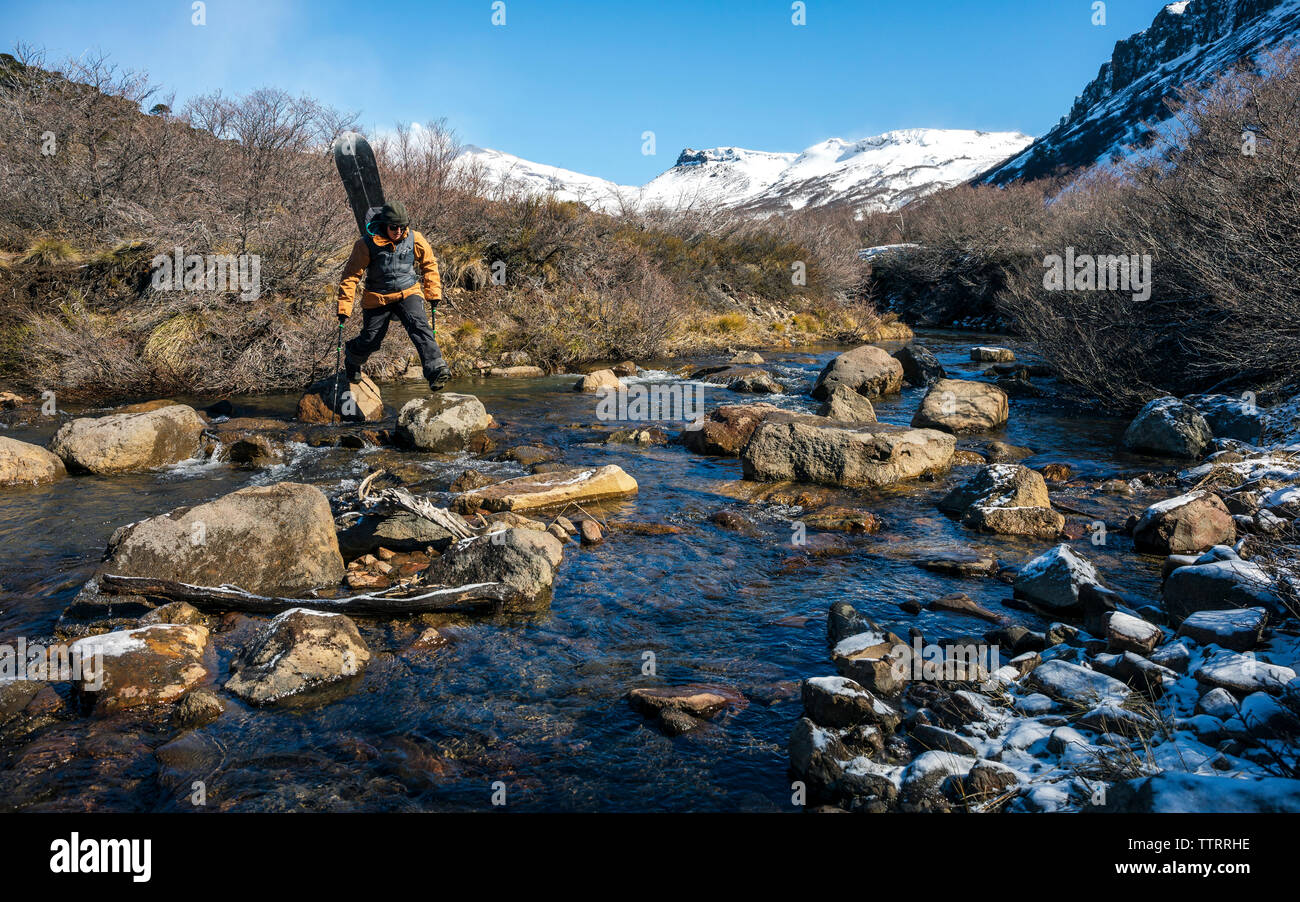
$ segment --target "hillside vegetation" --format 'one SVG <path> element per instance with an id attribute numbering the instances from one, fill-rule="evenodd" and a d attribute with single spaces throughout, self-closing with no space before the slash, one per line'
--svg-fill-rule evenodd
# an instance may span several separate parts
<path id="1" fill-rule="evenodd" d="M 1252 68 L 1232 72 L 1211 86 L 1184 90 L 1173 117 L 1136 155 L 1070 180 L 1044 180 L 1001 187 L 960 187 L 926 198 L 897 214 L 870 216 L 863 224 L 863 245 L 917 244 L 876 258 L 871 283 L 882 308 L 898 311 L 910 322 L 1003 324 L 1021 331 L 1086 396 L 1116 409 L 1129 409 L 1159 394 L 1252 389 L 1294 394 L 1300 369 L 1300 249 L 1294 237 L 1300 232 L 1300 115 L 1300 67 L 1294 50 L 1276 51 Z M 1050 290 L 1043 285 L 1047 259 L 1071 249 L 1076 254 L 1151 257 L 1150 297 L 1123 290 Z"/>
<path id="2" fill-rule="evenodd" d="M 332 294 L 356 229 L 328 149 L 338 133 L 356 127 L 357 116 L 270 87 L 234 98 L 217 92 L 192 99 L 177 111 L 142 74 L 120 70 L 106 58 L 80 59 L 54 72 L 37 53 L 22 48 L 0 60 L 0 176 L 7 188 L 0 200 L 1 379 L 87 398 L 266 391 L 303 385 L 333 365 L 335 327 Z M 611 216 L 548 197 L 519 197 L 455 161 L 460 146 L 445 125 L 401 127 L 374 139 L 388 197 L 403 200 L 438 254 L 447 299 L 439 309 L 437 332 L 449 360 L 457 370 L 519 350 L 551 369 L 623 357 L 645 358 L 730 346 L 878 336 L 883 326 L 861 290 L 856 226 L 849 213 L 825 211 L 761 221 L 652 211 Z M 151 278 L 153 258 L 180 250 L 185 254 L 258 255 L 261 292 L 157 289 Z M 411 348 L 397 329 L 368 368 L 381 378 L 404 369 Z"/>

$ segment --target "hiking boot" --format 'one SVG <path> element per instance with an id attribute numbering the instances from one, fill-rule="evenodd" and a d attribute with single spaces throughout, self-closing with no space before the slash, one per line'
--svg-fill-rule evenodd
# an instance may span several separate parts
<path id="1" fill-rule="evenodd" d="M 346 377 L 349 384 L 356 384 L 360 379 L 362 374 L 360 367 L 350 364 L 345 364 Z"/>
<path id="2" fill-rule="evenodd" d="M 451 374 L 448 368 L 442 368 L 434 373 L 434 374 L 429 380 L 430 391 L 435 393 L 441 391 L 449 382 L 451 378 Z"/>

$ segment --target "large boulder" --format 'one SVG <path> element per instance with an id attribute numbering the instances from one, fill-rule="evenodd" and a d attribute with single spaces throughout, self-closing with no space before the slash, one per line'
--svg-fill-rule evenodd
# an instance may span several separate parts
<path id="1" fill-rule="evenodd" d="M 262 628 L 231 664 L 233 675 L 225 684 L 226 689 L 253 704 L 262 705 L 317 687 L 357 675 L 369 662 L 371 655 L 354 622 L 346 615 L 293 608 L 278 615 Z"/>
<path id="2" fill-rule="evenodd" d="M 841 383 L 835 387 L 819 409 L 819 415 L 838 422 L 859 425 L 878 422 L 874 408 L 869 400 Z"/>
<path id="3" fill-rule="evenodd" d="M 40 446 L 0 435 L 0 485 L 37 484 L 55 481 L 67 475 L 65 465 L 59 456 Z"/>
<path id="4" fill-rule="evenodd" d="M 484 583 L 499 583 L 505 586 L 510 596 L 503 607 L 508 611 L 534 611 L 544 607 L 548 602 L 556 571 L 562 559 L 563 547 L 561 541 L 549 532 L 511 527 L 457 542 L 431 563 L 424 573 L 427 583 L 450 586 Z"/>
<path id="5" fill-rule="evenodd" d="M 323 378 L 312 384 L 300 399 L 297 408 L 297 420 L 304 422 L 322 424 L 341 422 L 362 422 L 382 419 L 384 415 L 384 406 L 380 391 L 368 375 L 362 374 L 356 382 L 348 382 L 344 374 L 340 373 Z"/>
<path id="6" fill-rule="evenodd" d="M 912 420 L 912 425 L 921 428 L 934 428 L 960 434 L 992 430 L 1000 427 L 1008 421 L 1009 407 L 1007 395 L 1003 390 L 991 384 L 966 380 L 940 379 L 931 386 Z"/>
<path id="7" fill-rule="evenodd" d="M 443 392 L 430 397 L 413 399 L 405 404 L 398 413 L 397 436 L 403 443 L 422 450 L 437 452 L 451 452 L 463 450 L 475 438 L 485 432 L 491 423 L 491 418 L 478 398 L 471 395 Z"/>
<path id="8" fill-rule="evenodd" d="M 61 458 L 69 470 L 104 475 L 150 469 L 194 457 L 199 452 L 201 436 L 207 424 L 194 409 L 185 405 L 175 404 L 139 413 L 121 413 L 95 418 L 77 418 L 59 428 L 50 444 L 50 450 Z"/>
<path id="9" fill-rule="evenodd" d="M 856 392 L 870 398 L 900 392 L 903 380 L 903 368 L 900 362 L 892 357 L 884 349 L 871 345 L 865 345 L 839 355 L 830 361 L 820 374 L 812 391 L 812 396 L 818 400 L 826 400 L 837 385 L 844 385 Z"/>
<path id="10" fill-rule="evenodd" d="M 281 483 L 268 486 L 250 486 L 202 505 L 182 508 L 119 528 L 110 539 L 103 571 L 117 575 L 149 577 L 206 586 L 235 585 L 258 594 L 299 595 L 312 589 L 337 585 L 345 573 L 328 500 L 317 487 L 293 483 Z"/>
<path id="11" fill-rule="evenodd" d="M 903 369 L 905 381 L 913 386 L 924 387 L 948 375 L 936 356 L 925 347 L 915 344 L 910 344 L 895 352 L 892 356 L 899 361 Z"/>
<path id="12" fill-rule="evenodd" d="M 1141 551 L 1160 554 L 1183 554 L 1203 552 L 1217 545 L 1232 545 L 1236 538 L 1236 528 L 1232 516 L 1222 500 L 1214 493 L 1207 491 L 1197 491 L 1157 503 L 1147 508 L 1132 531 L 1135 547 Z"/>
<path id="13" fill-rule="evenodd" d="M 1068 544 L 1062 543 L 1027 563 L 1018 574 L 1013 585 L 1013 594 L 1046 609 L 1056 611 L 1071 611 L 1080 607 L 1080 590 L 1085 586 L 1099 586 L 1100 582 L 1096 571 L 1091 563 L 1075 554 Z"/>
<path id="14" fill-rule="evenodd" d="M 1130 450 L 1162 456 L 1185 458 L 1199 458 L 1213 438 L 1213 433 L 1203 416 L 1193 407 L 1171 396 L 1154 399 L 1144 406 L 1127 428 L 1123 437 L 1123 445 Z"/>
<path id="15" fill-rule="evenodd" d="M 681 440 L 689 450 L 702 454 L 730 456 L 737 456 L 750 439 L 756 426 L 769 415 L 780 412 L 780 408 L 766 403 L 741 405 L 725 405 L 716 409 L 706 417 L 691 423 L 682 430 Z"/>
<path id="16" fill-rule="evenodd" d="M 566 468 L 511 479 L 465 493 L 457 498 L 454 505 L 456 510 L 465 512 L 481 509 L 492 511 L 514 511 L 562 506 L 571 503 L 579 504 L 626 497 L 636 494 L 638 486 L 635 480 L 616 464 L 592 468 Z"/>
<path id="17" fill-rule="evenodd" d="M 1264 414 L 1255 401 L 1248 398 L 1224 395 L 1209 394 L 1190 396 L 1184 399 L 1185 403 L 1196 409 L 1203 417 L 1216 438 L 1226 438 L 1256 444 L 1260 442 L 1264 426 Z"/>
<path id="18" fill-rule="evenodd" d="M 178 624 L 155 624 L 147 626 L 97 635 L 77 640 L 69 648 L 70 659 L 83 664 L 77 688 L 93 700 L 93 711 L 98 714 L 107 714 L 133 707 L 174 702 L 207 677 L 210 672 L 204 660 L 210 632 L 202 625 Z"/>
<path id="19" fill-rule="evenodd" d="M 968 527 L 998 534 L 1031 536 L 1050 539 L 1056 537 L 1065 525 L 1065 518 L 1052 508 L 1046 484 L 1041 474 L 1024 466 L 1013 464 L 995 464 L 982 467 L 971 478 L 948 493 L 938 504 L 940 509 L 959 518 Z"/>
<path id="20" fill-rule="evenodd" d="M 850 429 L 821 418 L 787 414 L 773 414 L 757 426 L 741 454 L 743 474 L 746 479 L 761 481 L 793 481 L 852 487 L 877 487 L 924 475 L 944 472 L 950 467 L 956 442 L 948 433 L 876 423 Z"/>
<path id="21" fill-rule="evenodd" d="M 1234 555 L 1225 555 L 1218 559 L 1205 559 L 1173 569 L 1166 578 L 1162 587 L 1163 604 L 1173 623 L 1180 623 L 1189 615 L 1198 611 L 1238 608 L 1261 607 L 1272 612 L 1282 613 L 1284 609 L 1273 580 L 1257 562 L 1241 560 Z"/>

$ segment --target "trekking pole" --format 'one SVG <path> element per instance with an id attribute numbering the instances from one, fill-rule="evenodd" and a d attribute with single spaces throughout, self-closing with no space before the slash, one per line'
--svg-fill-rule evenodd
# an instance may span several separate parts
<path id="1" fill-rule="evenodd" d="M 339 373 L 341 365 L 341 358 L 343 342 L 343 322 L 338 323 L 338 339 L 336 349 L 336 360 L 333 404 L 331 410 L 331 425 L 334 425 L 334 416 L 338 408 Z"/>

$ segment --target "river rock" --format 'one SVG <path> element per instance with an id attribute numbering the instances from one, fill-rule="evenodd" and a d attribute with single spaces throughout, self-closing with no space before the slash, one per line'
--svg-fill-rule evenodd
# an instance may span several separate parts
<path id="1" fill-rule="evenodd" d="M 1050 539 L 1059 535 L 1065 524 L 1065 517 L 1052 509 L 1048 490 L 1041 474 L 1018 464 L 991 464 L 983 467 L 964 483 L 947 494 L 938 504 L 941 510 L 959 517 L 964 525 L 974 529 L 1006 535 L 1024 535 Z"/>
<path id="2" fill-rule="evenodd" d="M 901 712 L 873 695 L 854 681 L 844 677 L 831 676 L 806 679 L 801 688 L 802 701 L 807 716 L 819 725 L 831 727 L 850 727 L 866 724 L 877 726 L 887 734 L 894 731 L 901 720 Z"/>
<path id="3" fill-rule="evenodd" d="M 1119 680 L 1093 670 L 1062 660 L 1051 660 L 1040 665 L 1027 676 L 1027 685 L 1051 698 L 1077 705 L 1082 708 L 1091 708 L 1099 704 L 1122 705 L 1132 695 L 1129 687 Z"/>
<path id="4" fill-rule="evenodd" d="M 764 358 L 756 352 L 752 351 L 739 351 L 734 354 L 729 363 L 733 365 L 743 365 L 760 366 L 765 363 Z"/>
<path id="5" fill-rule="evenodd" d="M 979 362 L 1006 363 L 1015 361 L 1015 353 L 1008 348 L 992 346 L 978 346 L 970 349 L 970 361 Z"/>
<path id="6" fill-rule="evenodd" d="M 1124 446 L 1130 450 L 1168 457 L 1199 458 L 1213 438 L 1213 433 L 1204 418 L 1194 408 L 1171 396 L 1166 396 L 1152 401 L 1145 405 L 1126 429 L 1123 439 Z"/>
<path id="7" fill-rule="evenodd" d="M 593 468 L 570 468 L 509 479 L 459 496 L 454 503 L 455 510 L 469 512 L 480 508 L 490 511 L 514 511 L 553 507 L 572 503 L 581 504 L 628 497 L 638 492 L 637 482 L 616 464 Z"/>
<path id="8" fill-rule="evenodd" d="M 516 365 L 518 366 L 493 367 L 488 370 L 488 376 L 496 378 L 509 378 L 518 379 L 539 378 L 545 376 L 545 371 L 540 367 L 533 365 Z"/>
<path id="9" fill-rule="evenodd" d="M 573 391 L 584 392 L 594 392 L 614 390 L 619 391 L 625 390 L 626 386 L 618 376 L 610 369 L 601 369 L 585 375 L 574 384 Z"/>
<path id="10" fill-rule="evenodd" d="M 102 571 L 117 575 L 150 577 L 206 586 L 234 585 L 258 594 L 298 595 L 315 588 L 336 586 L 343 577 L 344 569 L 328 500 L 317 487 L 293 483 L 280 483 L 268 486 L 250 486 L 201 505 L 182 508 L 119 528 L 111 537 Z"/>
<path id="11" fill-rule="evenodd" d="M 1255 692 L 1266 692 L 1272 695 L 1279 695 L 1286 691 L 1286 685 L 1297 677 L 1296 672 L 1291 668 L 1258 660 L 1253 654 L 1243 654 L 1231 651 L 1221 651 L 1207 657 L 1192 674 L 1199 683 L 1212 688 L 1222 688 L 1240 698 Z"/>
<path id="12" fill-rule="evenodd" d="M 644 714 L 658 721 L 660 727 L 667 735 L 674 736 L 696 729 L 705 721 L 723 710 L 729 703 L 728 697 L 715 691 L 690 687 L 675 688 L 637 688 L 630 691 L 627 697 L 632 706 Z"/>
<path id="13" fill-rule="evenodd" d="M 61 457 L 42 447 L 0 435 L 0 485 L 35 484 L 53 482 L 66 476 L 66 469 Z"/>
<path id="14" fill-rule="evenodd" d="M 1205 610 L 1192 613 L 1184 619 L 1176 635 L 1191 639 L 1201 645 L 1215 645 L 1238 652 L 1250 651 L 1262 642 L 1264 630 L 1269 618 L 1268 612 L 1262 607 L 1239 609 Z"/>
<path id="15" fill-rule="evenodd" d="M 1165 609 L 1174 623 L 1180 623 L 1189 615 L 1198 611 L 1256 607 L 1262 607 L 1272 612 L 1281 612 L 1282 605 L 1271 577 L 1255 562 L 1230 558 L 1219 560 L 1206 560 L 1174 568 L 1166 578 L 1162 587 L 1162 596 Z"/>
<path id="16" fill-rule="evenodd" d="M 345 615 L 294 608 L 279 614 L 263 627 L 232 663 L 232 676 L 225 684 L 226 689 L 253 704 L 262 705 L 323 685 L 354 676 L 364 670 L 370 659 L 371 653 L 353 621 Z"/>
<path id="17" fill-rule="evenodd" d="M 877 422 L 874 408 L 869 400 L 846 386 L 841 384 L 834 387 L 829 396 L 819 409 L 819 415 L 828 419 L 855 425 L 869 424 Z"/>
<path id="18" fill-rule="evenodd" d="M 892 356 L 902 365 L 905 381 L 914 386 L 923 387 L 947 376 L 946 372 L 936 356 L 925 347 L 915 344 L 910 344 L 896 351 Z"/>
<path id="19" fill-rule="evenodd" d="M 856 392 L 869 398 L 896 393 L 901 390 L 903 379 L 903 366 L 880 347 L 865 345 L 839 355 L 830 361 L 820 374 L 812 391 L 812 396 L 818 400 L 827 400 L 836 385 L 844 385 Z"/>
<path id="20" fill-rule="evenodd" d="M 745 479 L 761 481 L 792 481 L 851 487 L 878 487 L 925 475 L 943 473 L 950 467 L 955 445 L 953 437 L 947 433 L 877 423 L 854 428 L 846 428 L 822 418 L 781 413 L 768 416 L 756 427 L 750 440 L 740 454 Z"/>
<path id="21" fill-rule="evenodd" d="M 768 393 L 775 394 L 784 392 L 783 387 L 765 370 L 750 366 L 728 366 L 707 367 L 696 370 L 690 374 L 689 379 L 716 384 L 725 385 L 728 389 L 743 393 Z"/>
<path id="22" fill-rule="evenodd" d="M 203 726 L 217 719 L 225 710 L 225 703 L 215 692 L 202 688 L 198 688 L 186 694 L 176 706 L 175 719 L 181 726 L 191 729 Z"/>
<path id="23" fill-rule="evenodd" d="M 1012 586 L 1015 595 L 1043 608 L 1056 611 L 1070 611 L 1080 607 L 1080 588 L 1085 585 L 1100 585 L 1096 571 L 1091 563 L 1077 555 L 1068 544 L 1062 543 L 1027 563 L 1021 570 Z"/>
<path id="24" fill-rule="evenodd" d="M 894 695 L 904 687 L 909 675 L 907 667 L 909 649 L 899 637 L 887 632 L 871 630 L 840 640 L 832 650 L 832 661 L 841 675 L 848 678 L 866 690 L 885 695 Z"/>
<path id="25" fill-rule="evenodd" d="M 491 423 L 491 418 L 478 398 L 471 395 L 442 392 L 429 397 L 413 399 L 402 406 L 398 416 L 397 434 L 399 441 L 421 450 L 439 452 L 463 451 L 471 441 L 486 431 Z"/>
<path id="26" fill-rule="evenodd" d="M 1202 415 L 1215 437 L 1231 439 L 1255 445 L 1259 444 L 1264 426 L 1264 413 L 1253 399 L 1226 395 L 1208 394 L 1188 396 L 1184 401 Z"/>
<path id="27" fill-rule="evenodd" d="M 1138 550 L 1158 554 L 1177 554 L 1200 553 L 1218 545 L 1232 545 L 1236 539 L 1236 529 L 1232 516 L 1222 500 L 1211 491 L 1196 491 L 1154 504 L 1147 508 L 1133 530 L 1134 544 Z"/>
<path id="28" fill-rule="evenodd" d="M 430 546 L 441 551 L 454 540 L 455 536 L 441 525 L 408 511 L 401 511 L 385 516 L 366 514 L 338 533 L 339 548 L 343 556 L 349 560 L 368 553 L 373 553 L 382 547 L 398 552 L 409 552 L 422 550 Z M 459 516 L 449 511 L 447 514 L 469 528 Z"/>
<path id="29" fill-rule="evenodd" d="M 1236 777 L 1199 774 L 1170 770 L 1152 776 L 1113 783 L 1107 790 L 1106 810 L 1119 813 L 1158 814 L 1212 814 L 1239 815 L 1254 813 L 1292 813 L 1300 809 L 1300 780 L 1277 777 Z"/>
<path id="30" fill-rule="evenodd" d="M 348 382 L 344 373 L 328 376 L 312 384 L 298 401 L 297 420 L 304 422 L 322 424 L 345 422 L 360 422 L 380 420 L 384 415 L 384 407 L 380 390 L 368 375 L 362 374 L 356 382 Z"/>
<path id="31" fill-rule="evenodd" d="M 176 404 L 140 413 L 121 413 L 95 418 L 79 418 L 63 425 L 55 434 L 50 444 L 50 450 L 61 458 L 70 471 L 106 475 L 149 469 L 192 458 L 199 452 L 201 435 L 207 424 L 192 407 Z"/>
<path id="32" fill-rule="evenodd" d="M 1118 652 L 1131 651 L 1140 655 L 1149 655 L 1164 641 L 1165 633 L 1159 627 L 1140 618 L 1121 611 L 1115 611 L 1106 616 L 1104 635 L 1107 640 L 1111 651 Z"/>
<path id="33" fill-rule="evenodd" d="M 556 571 L 563 557 L 563 546 L 559 539 L 545 531 L 512 527 L 469 539 L 462 540 L 448 547 L 424 572 L 425 580 L 431 584 L 454 586 L 478 583 L 502 583 L 513 595 L 504 607 L 508 611 L 532 611 L 544 608 L 548 602 Z"/>
<path id="34" fill-rule="evenodd" d="M 994 385 L 966 380 L 940 379 L 933 383 L 912 420 L 912 425 L 921 428 L 934 428 L 960 434 L 992 430 L 1004 426 L 1008 419 L 1009 407 L 1006 393 Z"/>
<path id="35" fill-rule="evenodd" d="M 82 677 L 77 683 L 78 689 L 93 699 L 93 709 L 96 714 L 108 714 L 124 709 L 176 701 L 210 674 L 204 660 L 210 634 L 205 626 L 180 624 L 157 624 L 83 638 L 71 643 L 69 654 L 83 662 Z M 102 660 L 102 671 L 89 663 Z"/>
<path id="36" fill-rule="evenodd" d="M 695 421 L 685 427 L 681 434 L 682 444 L 695 453 L 726 456 L 737 456 L 750 439 L 756 426 L 769 415 L 780 412 L 781 408 L 765 403 L 742 405 L 724 405 L 714 410 L 706 417 Z"/>

